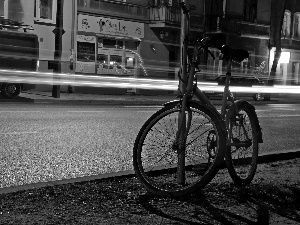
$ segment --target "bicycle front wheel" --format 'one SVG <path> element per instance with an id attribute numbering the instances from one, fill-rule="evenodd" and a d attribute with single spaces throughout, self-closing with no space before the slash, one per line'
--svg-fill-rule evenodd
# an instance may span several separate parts
<path id="1" fill-rule="evenodd" d="M 224 123 L 220 117 L 205 106 L 190 101 L 190 106 L 186 108 L 186 114 L 190 121 L 190 128 L 186 136 L 184 151 L 184 182 L 180 181 L 178 173 L 179 168 L 178 163 L 179 154 L 178 141 L 176 138 L 178 130 L 178 116 L 181 110 L 179 103 L 170 104 L 158 111 L 150 118 L 149 118 L 141 129 L 136 139 L 133 154 L 133 165 L 137 177 L 149 192 L 164 196 L 177 197 L 189 194 L 196 189 L 202 188 L 211 181 L 218 171 L 220 164 L 224 158 L 226 147 L 226 132 Z"/>
<path id="2" fill-rule="evenodd" d="M 245 185 L 250 183 L 253 179 L 256 171 L 258 160 L 258 142 L 257 125 L 254 119 L 256 115 L 255 111 L 251 105 L 247 102 L 244 102 L 238 106 L 237 114 L 227 119 L 228 128 L 229 142 L 226 153 L 226 164 L 230 175 L 233 181 L 238 185 Z"/>

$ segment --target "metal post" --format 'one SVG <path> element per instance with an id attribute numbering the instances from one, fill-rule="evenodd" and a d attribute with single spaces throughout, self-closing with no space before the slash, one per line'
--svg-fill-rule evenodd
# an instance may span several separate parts
<path id="1" fill-rule="evenodd" d="M 186 43 L 185 39 L 188 33 L 188 26 L 187 15 L 183 13 L 183 10 L 181 10 L 181 22 L 180 43 L 180 47 L 181 51 L 180 58 L 181 67 L 180 72 L 181 79 L 179 79 L 179 88 L 181 93 L 184 94 L 186 93 L 187 75 L 187 44 L 189 43 Z M 178 132 L 180 132 L 178 143 L 178 155 L 177 176 L 177 181 L 180 185 L 185 183 L 185 151 L 186 139 L 185 135 L 186 131 L 186 117 L 185 110 L 183 107 L 183 109 L 179 114 L 179 119 L 180 119 L 179 123 Z M 185 0 L 181 0 L 181 2 L 187 3 L 187 1 Z"/>
<path id="2" fill-rule="evenodd" d="M 54 56 L 53 73 L 54 71 L 53 79 L 54 81 L 58 81 L 61 79 L 60 78 L 57 74 L 61 73 L 61 64 L 62 44 L 62 36 L 65 32 L 63 29 L 63 10 L 64 0 L 57 0 L 57 4 L 56 23 L 56 28 L 52 31 L 55 35 L 55 49 Z M 52 97 L 56 98 L 60 98 L 60 85 L 54 84 L 52 90 Z"/>

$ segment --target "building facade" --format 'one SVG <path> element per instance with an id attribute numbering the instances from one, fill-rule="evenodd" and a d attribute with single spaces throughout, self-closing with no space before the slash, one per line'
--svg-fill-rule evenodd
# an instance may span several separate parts
<path id="1" fill-rule="evenodd" d="M 212 10 L 206 9 L 207 16 L 211 16 L 210 22 L 206 26 L 207 33 L 219 35 L 220 40 L 233 48 L 241 48 L 250 51 L 250 58 L 240 64 L 235 65 L 234 71 L 240 74 L 251 74 L 263 79 L 268 79 L 269 75 L 269 71 L 273 63 L 275 47 L 270 45 L 270 28 L 272 13 L 274 13 L 271 8 L 272 0 L 216 0 L 214 1 L 206 1 L 212 4 L 211 9 L 223 8 L 223 13 Z M 300 47 L 299 28 L 299 19 L 300 1 L 288 0 L 285 6 L 285 11 L 283 19 L 282 34 L 282 55 L 278 65 L 275 80 L 275 84 L 282 85 L 290 85 L 299 84 L 299 66 L 300 58 L 299 51 Z M 211 70 L 216 71 L 221 71 L 221 68 L 215 66 L 211 63 Z"/>
<path id="2" fill-rule="evenodd" d="M 122 78 L 127 77 L 176 80 L 179 66 L 180 40 L 180 8 L 177 0 L 65 0 L 63 7 L 63 27 L 65 31 L 63 36 L 62 69 L 63 73 Z M 254 75 L 264 79 L 268 78 L 274 52 L 274 46 L 269 45 L 272 10 L 271 6 L 272 0 L 189 0 L 188 5 L 191 10 L 191 32 L 201 36 L 211 35 L 223 44 L 227 44 L 233 48 L 241 48 L 250 51 L 250 58 L 239 64 L 235 64 L 233 70 L 235 74 Z M 49 63 L 54 60 L 55 36 L 53 32 L 56 22 L 56 12 L 57 0 L 0 0 L 1 15 L 6 18 L 21 21 L 32 26 L 39 39 L 40 64 L 39 71 L 44 72 L 50 72 Z M 276 78 L 276 83 L 289 85 L 299 84 L 300 42 L 300 1 L 287 0 L 282 31 L 282 45 L 283 57 L 278 66 Z M 203 57 L 201 67 L 204 71 L 198 76 L 202 79 L 212 80 L 224 72 L 225 63 L 221 61 Z M 75 86 L 73 92 L 108 94 L 142 93 L 155 94 L 155 91 L 126 88 L 96 88 L 80 86 Z M 37 89 L 47 91 L 52 89 L 52 85 L 37 85 Z M 218 50 L 212 48 L 211 51 L 218 55 Z M 62 91 L 67 91 L 67 87 L 62 86 Z M 70 67 L 70 58 L 73 63 Z"/>
<path id="3" fill-rule="evenodd" d="M 180 10 L 177 1 L 150 0 L 100 0 L 65 0 L 63 7 L 63 27 L 65 31 L 63 36 L 62 63 L 62 73 L 72 73 L 84 75 L 126 77 L 162 79 L 177 79 L 179 54 Z M 55 28 L 57 0 L 26 0 L 22 1 L 14 0 L 0 0 L 3 17 L 23 22 L 30 25 L 34 28 L 33 32 L 38 35 L 40 47 L 40 62 L 39 71 L 44 72 L 52 72 L 48 63 L 54 60 L 55 36 L 53 32 Z M 72 91 L 87 93 L 107 93 L 122 94 L 130 92 L 140 92 L 136 89 L 120 88 L 96 88 L 80 86 L 75 86 Z M 203 10 L 203 2 L 196 0 L 188 0 L 193 9 L 192 14 L 194 18 L 199 19 L 199 15 Z M 37 85 L 38 90 L 51 91 L 52 85 Z M 200 32 L 199 20 L 194 20 L 193 31 Z M 61 91 L 66 91 L 67 87 L 62 86 Z M 70 57 L 74 63 L 70 68 Z M 156 93 L 151 91 L 146 92 Z"/>

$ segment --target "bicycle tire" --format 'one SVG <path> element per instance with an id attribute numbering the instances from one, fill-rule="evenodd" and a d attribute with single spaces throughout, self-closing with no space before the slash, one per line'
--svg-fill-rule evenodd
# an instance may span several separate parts
<path id="1" fill-rule="evenodd" d="M 238 114 L 231 118 L 227 118 L 226 122 L 228 126 L 228 132 L 230 143 L 235 146 L 228 145 L 225 157 L 226 159 L 226 165 L 229 173 L 232 179 L 236 185 L 246 185 L 250 183 L 253 179 L 257 168 L 258 160 L 258 152 L 259 148 L 258 141 L 258 128 L 255 119 L 257 116 L 253 106 L 249 103 L 244 100 L 241 104 L 237 105 L 237 110 Z M 243 125 L 245 129 L 241 129 Z M 239 123 L 242 121 L 243 124 Z"/>
<path id="2" fill-rule="evenodd" d="M 202 188 L 208 184 L 218 172 L 220 165 L 224 160 L 226 148 L 226 129 L 225 124 L 221 117 L 210 108 L 191 101 L 187 109 L 194 113 L 191 124 L 191 129 L 187 136 L 185 151 L 186 158 L 185 171 L 185 176 L 186 182 L 182 185 L 178 184 L 176 180 L 176 170 L 177 150 L 175 146 L 176 133 L 178 129 L 178 114 L 181 109 L 179 101 L 167 105 L 155 113 L 147 120 L 139 132 L 135 141 L 133 152 L 133 165 L 137 177 L 147 190 L 156 195 L 172 197 L 179 197 L 191 194 L 194 190 Z M 207 146 L 207 139 L 209 131 L 215 132 L 216 143 L 210 146 L 216 146 L 213 153 L 208 153 Z"/>

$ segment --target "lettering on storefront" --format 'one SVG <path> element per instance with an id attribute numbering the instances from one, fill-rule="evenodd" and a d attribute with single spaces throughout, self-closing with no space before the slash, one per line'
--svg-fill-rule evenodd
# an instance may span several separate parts
<path id="1" fill-rule="evenodd" d="M 105 34 L 130 37 L 144 38 L 144 24 L 135 22 L 119 20 L 101 17 L 97 17 L 79 14 L 78 17 L 78 31 L 92 32 L 95 33 Z"/>

